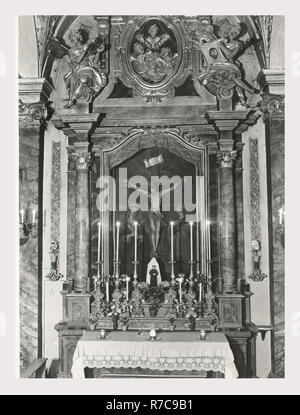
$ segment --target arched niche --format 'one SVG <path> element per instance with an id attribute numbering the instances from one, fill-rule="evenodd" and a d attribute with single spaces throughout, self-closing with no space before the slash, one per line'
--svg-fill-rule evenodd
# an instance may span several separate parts
<path id="1" fill-rule="evenodd" d="M 185 166 L 188 162 L 192 165 L 195 176 L 195 199 L 197 208 L 195 214 L 195 246 L 197 245 L 199 249 L 195 251 L 199 265 L 194 266 L 203 274 L 207 272 L 209 250 L 208 245 L 210 244 L 207 225 L 208 215 L 208 154 L 207 147 L 201 144 L 197 147 L 188 143 L 176 132 L 171 131 L 154 134 L 149 133 L 136 132 L 130 135 L 114 147 L 101 149 L 100 147 L 95 149 L 95 160 L 97 165 L 96 174 L 105 176 L 110 175 L 116 167 L 124 165 L 125 162 L 139 155 L 143 150 L 152 149 L 164 149 L 175 156 L 177 160 L 183 160 Z M 95 201 L 98 196 L 98 207 L 104 202 L 99 195 L 94 179 L 92 186 L 92 201 L 95 210 L 92 212 L 91 231 L 92 247 L 92 262 L 96 261 L 97 222 L 100 220 L 104 231 L 102 243 L 102 256 L 105 260 L 104 267 L 104 273 L 108 274 L 111 270 L 112 264 L 112 260 L 111 256 L 112 252 L 111 245 L 113 236 L 111 230 L 114 226 L 115 222 L 115 212 L 100 212 L 95 208 L 96 204 Z M 111 188 L 108 192 L 112 198 Z M 176 173 L 176 169 L 173 168 L 172 172 Z"/>

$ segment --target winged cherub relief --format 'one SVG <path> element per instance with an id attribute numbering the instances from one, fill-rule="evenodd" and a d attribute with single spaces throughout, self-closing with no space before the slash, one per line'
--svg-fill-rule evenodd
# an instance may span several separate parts
<path id="1" fill-rule="evenodd" d="M 200 74 L 198 78 L 200 82 L 206 87 L 208 91 L 220 98 L 230 98 L 235 91 L 242 106 L 248 107 L 246 92 L 253 94 L 261 92 L 245 82 L 243 78 L 243 70 L 242 65 L 237 59 L 245 50 L 249 46 L 251 42 L 244 42 L 238 39 L 241 29 L 239 24 L 234 24 L 226 18 L 217 23 L 218 29 L 218 38 L 214 35 L 213 27 L 210 22 L 206 21 L 200 23 L 200 30 L 196 31 L 197 40 L 193 39 L 194 47 L 201 50 L 205 61 L 204 70 Z"/>
<path id="2" fill-rule="evenodd" d="M 105 48 L 102 38 L 98 35 L 91 39 L 90 36 L 90 32 L 86 25 L 82 25 L 76 30 L 71 32 L 69 38 L 71 42 L 71 46 L 68 53 L 69 57 L 69 71 L 65 74 L 64 79 L 68 94 L 66 99 L 67 103 L 66 107 L 69 108 L 73 106 L 77 101 L 81 100 L 89 103 L 107 83 L 107 78 L 105 73 L 101 71 L 101 55 Z"/>
<path id="3" fill-rule="evenodd" d="M 142 79 L 151 83 L 156 83 L 161 81 L 173 71 L 177 60 L 178 54 L 172 52 L 168 42 L 171 41 L 169 33 L 159 33 L 158 24 L 152 23 L 145 32 L 140 31 L 136 33 L 132 47 L 132 52 L 130 56 L 130 60 L 133 68 L 136 73 L 141 76 Z"/>

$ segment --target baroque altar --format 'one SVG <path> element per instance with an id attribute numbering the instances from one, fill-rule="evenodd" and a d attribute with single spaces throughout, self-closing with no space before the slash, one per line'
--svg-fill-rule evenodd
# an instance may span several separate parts
<path id="1" fill-rule="evenodd" d="M 68 275 L 62 292 L 64 311 L 63 320 L 56 325 L 60 344 L 60 376 L 70 376 L 72 356 L 83 331 L 100 329 L 144 331 L 153 328 L 163 331 L 191 331 L 200 329 L 225 332 L 238 362 L 240 377 L 255 376 L 255 338 L 257 331 L 251 322 L 250 305 L 251 293 L 243 272 L 243 257 L 240 251 L 242 222 L 242 154 L 241 134 L 260 117 L 253 105 L 259 92 L 245 77 L 240 57 L 251 44 L 250 36 L 241 39 L 241 26 L 235 17 L 216 18 L 211 16 L 87 16 L 77 18 L 71 17 L 49 42 L 50 55 L 60 63 L 59 93 L 55 97 L 56 112 L 51 121 L 68 136 Z M 142 180 L 136 181 L 137 175 L 152 183 L 155 177 L 173 179 L 170 189 L 144 187 Z M 186 184 L 186 177 L 190 177 L 191 209 L 184 206 L 176 197 Z M 168 198 L 169 206 L 163 206 L 164 198 Z M 143 202 L 149 210 L 141 208 Z"/>

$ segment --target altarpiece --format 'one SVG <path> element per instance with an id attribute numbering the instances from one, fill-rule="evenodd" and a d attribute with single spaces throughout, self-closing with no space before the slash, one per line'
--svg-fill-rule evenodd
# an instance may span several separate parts
<path id="1" fill-rule="evenodd" d="M 240 58 L 251 44 L 249 33 L 243 33 L 238 17 L 185 16 L 68 16 L 57 24 L 49 41 L 49 53 L 44 62 L 45 72 L 52 67 L 53 61 L 59 62 L 60 67 L 54 99 L 56 110 L 52 120 L 57 128 L 63 130 L 69 139 L 68 193 L 68 280 L 62 293 L 64 308 L 63 321 L 56 325 L 60 341 L 60 376 L 69 376 L 72 355 L 83 330 L 100 328 L 138 330 L 155 328 L 163 330 L 191 330 L 198 329 L 226 331 L 239 365 L 240 376 L 255 376 L 255 327 L 251 324 L 250 307 L 251 293 L 243 272 L 243 255 L 241 251 L 242 205 L 241 133 L 256 122 L 258 115 L 254 104 L 259 92 L 246 78 Z M 169 189 L 170 209 L 162 209 L 160 198 L 155 209 L 144 213 L 136 206 L 137 200 L 124 208 L 119 207 L 121 187 L 127 187 L 129 200 L 132 193 L 139 191 L 140 197 L 147 201 L 151 200 L 151 192 L 133 184 L 131 178 L 137 175 L 142 176 L 150 183 L 153 177 L 177 177 L 178 181 Z M 174 199 L 175 190 L 182 185 L 186 176 L 191 178 L 190 187 L 194 209 L 188 212 Z M 115 186 L 107 186 L 106 197 L 112 200 L 114 209 L 104 210 L 105 199 L 99 192 L 99 177 L 113 177 Z"/>

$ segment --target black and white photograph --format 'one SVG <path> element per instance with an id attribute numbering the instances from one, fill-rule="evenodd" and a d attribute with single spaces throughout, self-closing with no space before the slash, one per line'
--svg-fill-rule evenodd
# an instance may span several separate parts
<path id="1" fill-rule="evenodd" d="M 18 210 L 19 224 L 19 374 L 20 378 L 124 379 L 133 378 L 223 378 L 232 380 L 244 378 L 285 378 L 285 74 L 284 69 L 285 15 L 203 15 L 199 14 L 121 15 L 20 15 L 17 19 L 18 43 L 18 104 L 19 192 Z"/>

